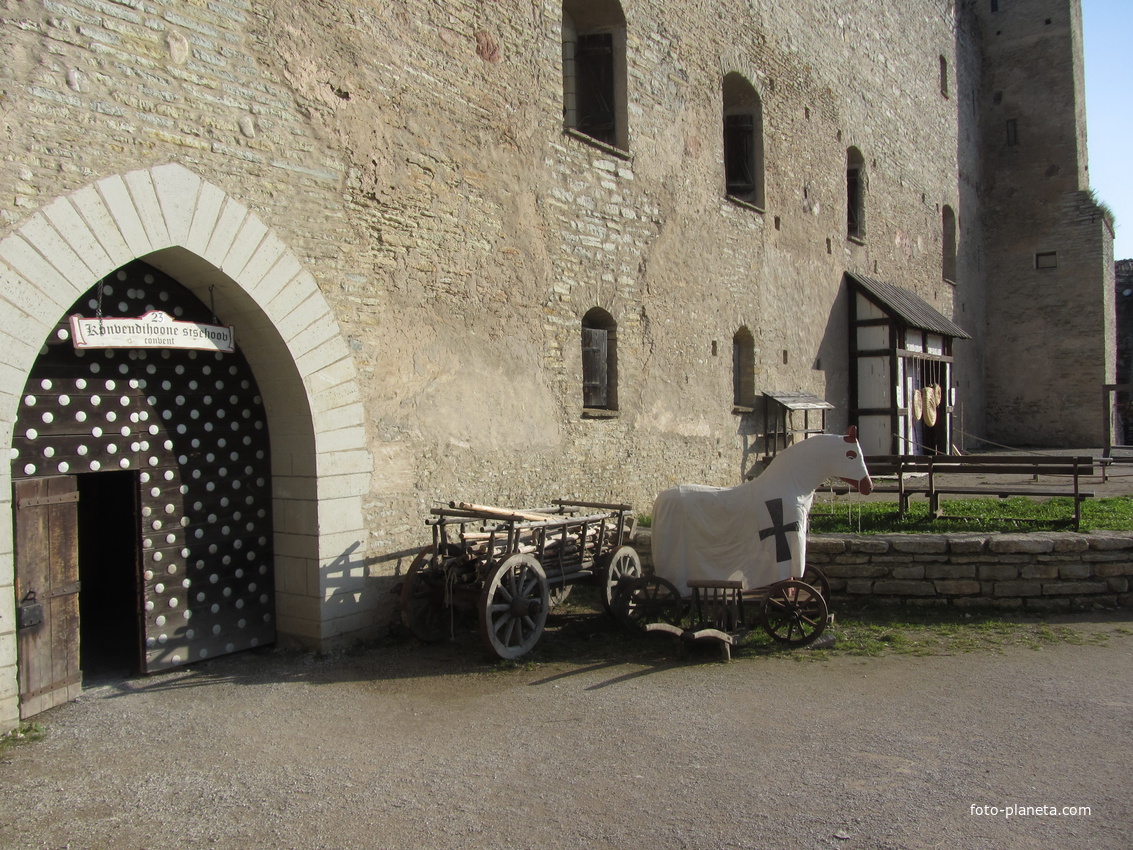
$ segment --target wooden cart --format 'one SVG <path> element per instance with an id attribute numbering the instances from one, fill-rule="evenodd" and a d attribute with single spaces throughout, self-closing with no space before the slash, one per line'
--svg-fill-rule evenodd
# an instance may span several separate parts
<path id="1" fill-rule="evenodd" d="M 801 580 L 789 579 L 745 592 L 741 580 L 696 580 L 687 582 L 692 595 L 683 597 L 674 583 L 655 575 L 627 579 L 616 591 L 613 606 L 615 615 L 626 627 L 673 635 L 682 642 L 714 641 L 719 643 L 724 658 L 730 659 L 732 646 L 758 624 L 777 643 L 792 647 L 808 646 L 821 636 L 832 618 L 829 612 L 829 581 L 820 570 L 809 565 Z"/>
<path id="2" fill-rule="evenodd" d="M 452 637 L 454 623 L 460 611 L 477 610 L 482 640 L 498 657 L 511 660 L 527 653 L 539 642 L 550 608 L 564 600 L 574 585 L 583 582 L 599 585 L 606 610 L 612 610 L 614 595 L 622 579 L 643 576 L 640 558 L 629 542 L 636 521 L 630 505 L 556 500 L 551 508 L 515 509 L 458 502 L 432 510 L 427 525 L 432 528 L 433 542 L 418 554 L 406 573 L 401 589 L 402 622 L 419 638 L 430 642 Z"/>

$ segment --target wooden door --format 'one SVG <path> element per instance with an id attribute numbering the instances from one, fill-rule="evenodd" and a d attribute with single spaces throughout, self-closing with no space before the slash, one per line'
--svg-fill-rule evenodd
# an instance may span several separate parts
<path id="1" fill-rule="evenodd" d="M 25 625 L 17 630 L 18 677 L 21 718 L 28 718 L 54 706 L 77 698 L 82 688 L 79 657 L 78 490 L 75 476 L 58 476 L 15 481 L 15 537 L 17 605 L 26 605 Z M 32 616 L 32 602 L 42 606 L 38 616 Z"/>

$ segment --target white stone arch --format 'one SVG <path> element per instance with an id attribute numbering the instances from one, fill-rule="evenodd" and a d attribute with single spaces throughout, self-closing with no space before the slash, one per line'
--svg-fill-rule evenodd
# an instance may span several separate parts
<path id="1" fill-rule="evenodd" d="M 278 629 L 281 634 L 321 648 L 370 625 L 378 602 L 367 597 L 363 559 L 368 546 L 361 502 L 370 488 L 372 461 L 365 442 L 363 407 L 353 364 L 336 319 L 314 279 L 282 241 L 255 213 L 182 165 L 166 164 L 107 177 L 46 205 L 0 241 L 0 446 L 10 446 L 19 400 L 28 375 L 48 334 L 78 297 L 106 275 L 132 260 L 142 259 L 170 274 L 208 304 L 212 286 L 218 316 L 236 327 L 239 344 L 255 374 L 267 411 L 272 456 Z M 0 525 L 0 730 L 10 728 L 17 716 L 13 540 L 10 463 L 0 463 Z"/>

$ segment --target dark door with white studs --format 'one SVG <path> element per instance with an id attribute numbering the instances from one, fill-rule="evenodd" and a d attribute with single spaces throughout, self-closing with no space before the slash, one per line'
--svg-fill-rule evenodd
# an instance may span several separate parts
<path id="1" fill-rule="evenodd" d="M 135 541 L 105 540 L 106 546 L 129 554 L 117 558 L 106 587 L 91 586 L 102 581 L 103 571 L 88 570 L 80 591 L 80 608 L 97 614 L 111 594 L 133 593 L 134 598 L 117 606 L 123 629 L 135 634 L 141 672 L 153 672 L 275 641 L 270 458 L 265 412 L 252 372 L 238 348 L 232 353 L 161 348 L 76 349 L 72 344 L 67 317 L 62 318 L 38 357 L 21 399 L 11 452 L 13 480 L 62 475 L 97 476 L 132 474 L 137 493 L 132 524 Z M 102 280 L 74 305 L 67 316 L 136 317 L 160 309 L 177 320 L 217 324 L 211 310 L 176 281 L 145 263 L 135 261 Z M 100 522 L 81 535 L 80 564 L 101 554 Z M 99 633 L 80 630 L 83 642 L 100 641 Z M 114 525 L 121 536 L 121 522 L 105 522 L 107 536 Z M 92 604 L 81 608 L 84 593 Z"/>

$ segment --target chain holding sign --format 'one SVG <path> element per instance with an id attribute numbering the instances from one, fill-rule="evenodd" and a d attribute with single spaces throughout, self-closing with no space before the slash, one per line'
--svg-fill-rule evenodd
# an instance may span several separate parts
<path id="1" fill-rule="evenodd" d="M 229 353 L 234 352 L 235 336 L 234 327 L 176 320 L 164 311 L 149 311 L 139 318 L 117 317 L 88 318 L 78 315 L 69 317 L 74 349 L 109 348 L 166 348 L 214 351 Z"/>

